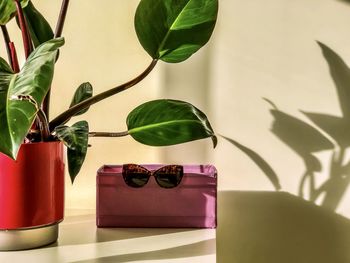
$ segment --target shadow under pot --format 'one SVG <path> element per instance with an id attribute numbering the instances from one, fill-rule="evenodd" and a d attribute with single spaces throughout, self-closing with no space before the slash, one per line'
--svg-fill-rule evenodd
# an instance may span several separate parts
<path id="1" fill-rule="evenodd" d="M 40 142 L 42 143 L 22 144 L 16 160 L 14 160 L 0 153 L 0 250 L 18 250 L 34 248 L 50 244 L 56 241 L 58 237 L 58 224 L 63 220 L 64 212 L 64 169 L 63 146 L 62 142 Z"/>

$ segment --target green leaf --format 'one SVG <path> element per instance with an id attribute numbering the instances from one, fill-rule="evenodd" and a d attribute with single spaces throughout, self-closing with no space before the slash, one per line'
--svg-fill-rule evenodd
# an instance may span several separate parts
<path id="1" fill-rule="evenodd" d="M 4 59 L 0 57 L 0 73 L 7 73 L 12 74 L 14 73 L 11 67 Z"/>
<path id="2" fill-rule="evenodd" d="M 166 1 L 162 0 L 141 0 L 135 15 L 135 29 L 140 42 L 143 47 L 153 59 L 160 59 L 166 62 L 175 63 L 184 61 L 206 44 L 209 40 L 216 24 L 218 9 L 218 0 L 170 0 Z"/>
<path id="3" fill-rule="evenodd" d="M 31 1 L 29 1 L 28 5 L 23 9 L 26 19 L 30 33 L 32 39 L 35 47 L 36 47 L 45 42 L 53 38 L 54 38 L 54 34 L 49 24 L 39 11 L 35 8 Z"/>
<path id="4" fill-rule="evenodd" d="M 350 69 L 343 60 L 340 56 L 327 46 L 319 41 L 318 43 L 322 50 L 324 58 L 325 58 L 328 64 L 331 75 L 336 87 L 339 101 L 340 105 L 343 115 L 348 121 L 350 124 L 350 107 L 349 103 L 350 99 Z"/>
<path id="5" fill-rule="evenodd" d="M 11 67 L 4 59 L 0 57 L 0 93 L 3 93 L 7 91 L 9 84 L 14 73 L 11 68 Z M 3 95 L 1 94 L 0 94 L 1 97 Z M 0 113 L 1 115 L 1 111 Z"/>
<path id="6" fill-rule="evenodd" d="M 178 144 L 195 140 L 211 137 L 215 148 L 217 139 L 211 126 L 205 114 L 192 105 L 186 102 L 174 100 L 156 100 L 142 104 L 135 109 L 128 115 L 127 120 L 128 133 L 137 141 L 144 144 L 154 146 L 164 146 Z"/>
<path id="7" fill-rule="evenodd" d="M 88 145 L 88 137 L 89 129 L 87 121 L 81 121 L 76 123 L 70 127 L 66 126 L 59 126 L 55 128 L 56 136 L 68 147 L 67 154 L 68 164 L 68 168 L 70 176 L 72 183 L 74 183 L 74 181 L 81 168 L 86 156 Z"/>
<path id="8" fill-rule="evenodd" d="M 50 87 L 52 80 L 54 71 L 54 67 L 57 49 L 64 44 L 63 38 L 48 41 L 37 48 L 28 58 L 21 71 L 17 74 L 11 74 L 7 72 L 0 72 L 0 84 L 2 92 L 0 92 L 0 151 L 12 158 L 16 158 L 20 146 L 28 132 L 35 118 L 41 104 Z"/>
<path id="9" fill-rule="evenodd" d="M 6 24 L 15 16 L 16 12 L 16 6 L 14 2 L 14 0 L 1 0 L 0 3 L 0 25 L 4 25 Z M 30 0 L 20 0 L 22 8 L 25 8 L 27 5 L 29 1 Z"/>
<path id="10" fill-rule="evenodd" d="M 249 157 L 265 174 L 271 182 L 277 191 L 281 189 L 281 187 L 278 176 L 277 175 L 271 166 L 257 153 L 251 149 L 245 146 L 230 138 L 224 136 L 220 136 L 223 138 L 228 141 L 239 149 Z"/>
<path id="11" fill-rule="evenodd" d="M 88 82 L 85 83 L 82 83 L 77 89 L 73 97 L 70 107 L 72 107 L 77 104 L 93 96 L 93 89 L 92 85 Z M 88 111 L 89 107 L 82 110 L 76 114 L 74 115 L 77 116 L 83 114 Z"/>

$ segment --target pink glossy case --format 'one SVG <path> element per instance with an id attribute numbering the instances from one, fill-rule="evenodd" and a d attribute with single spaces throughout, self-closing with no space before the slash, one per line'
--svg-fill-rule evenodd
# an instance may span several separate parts
<path id="1" fill-rule="evenodd" d="M 133 188 L 128 186 L 124 181 L 122 174 L 122 165 L 105 165 L 100 168 L 97 173 L 97 218 L 96 222 L 98 227 L 161 227 L 172 228 L 216 228 L 217 222 L 216 218 L 217 212 L 217 171 L 215 167 L 211 165 L 185 165 L 183 178 L 179 186 L 169 189 L 161 188 L 152 176 L 143 188 Z M 156 170 L 164 165 L 141 165 L 150 170 Z"/>

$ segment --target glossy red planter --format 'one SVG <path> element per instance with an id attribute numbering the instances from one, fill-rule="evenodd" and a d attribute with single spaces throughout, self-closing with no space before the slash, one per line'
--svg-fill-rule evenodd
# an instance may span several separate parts
<path id="1" fill-rule="evenodd" d="M 10 230 L 42 227 L 54 224 L 63 220 L 64 212 L 64 171 L 63 144 L 60 142 L 47 142 L 43 143 L 23 144 L 21 147 L 16 161 L 0 153 L 0 230 Z"/>

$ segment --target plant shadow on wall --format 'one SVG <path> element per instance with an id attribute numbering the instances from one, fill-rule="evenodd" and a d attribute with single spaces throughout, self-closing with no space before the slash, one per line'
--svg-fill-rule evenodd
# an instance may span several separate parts
<path id="1" fill-rule="evenodd" d="M 299 186 L 299 196 L 318 204 L 332 211 L 336 210 L 348 188 L 350 181 L 350 161 L 346 159 L 346 153 L 350 146 L 350 69 L 338 54 L 324 44 L 318 42 L 324 57 L 328 64 L 331 76 L 334 82 L 337 91 L 340 107 L 342 112 L 342 116 L 333 116 L 328 114 L 300 111 L 313 122 L 314 126 L 307 123 L 278 109 L 274 103 L 267 99 L 264 99 L 272 106 L 271 113 L 274 119 L 271 130 L 276 136 L 302 158 L 305 166 L 305 172 L 302 174 Z M 231 139 L 225 138 L 240 149 L 247 153 L 250 158 L 262 169 L 277 189 L 279 186 L 278 178 L 276 174 L 269 164 L 258 154 L 235 141 Z M 325 171 L 321 161 L 316 157 L 315 153 L 322 151 L 331 151 L 331 158 L 329 171 Z M 316 185 L 316 177 L 319 172 L 326 172 L 329 178 L 320 185 Z"/>

